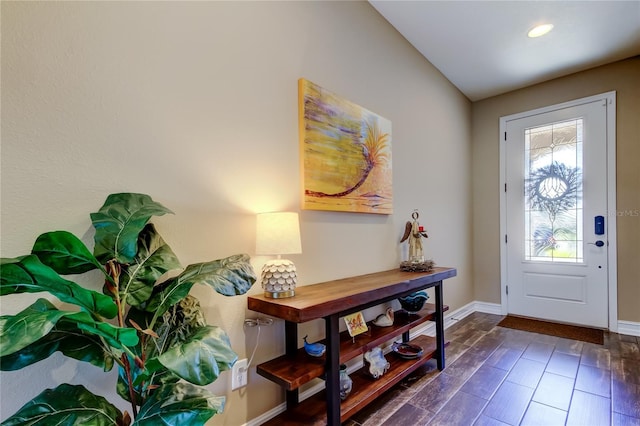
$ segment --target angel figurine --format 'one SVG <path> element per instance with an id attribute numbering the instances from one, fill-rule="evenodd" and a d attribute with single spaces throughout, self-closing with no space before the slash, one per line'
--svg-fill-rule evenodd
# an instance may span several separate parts
<path id="1" fill-rule="evenodd" d="M 408 221 L 405 226 L 405 232 L 400 242 L 403 242 L 409 239 L 409 263 L 420 263 L 424 262 L 423 248 L 421 238 L 428 238 L 428 236 L 424 230 L 424 227 L 419 225 L 418 221 L 419 213 L 415 209 L 411 216 L 413 221 Z"/>

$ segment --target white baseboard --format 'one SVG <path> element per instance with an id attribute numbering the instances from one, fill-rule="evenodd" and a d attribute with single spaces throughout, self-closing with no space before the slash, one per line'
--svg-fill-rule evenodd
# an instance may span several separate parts
<path id="1" fill-rule="evenodd" d="M 259 416 L 252 419 L 246 423 L 241 426 L 259 426 L 280 414 L 286 410 L 286 402 L 285 402 Z"/>
<path id="2" fill-rule="evenodd" d="M 484 302 L 478 301 L 473 302 L 475 311 L 485 313 L 498 315 L 502 315 L 502 308 L 500 304 Z"/>
<path id="3" fill-rule="evenodd" d="M 640 336 L 640 322 L 622 321 L 618 321 L 618 328 L 617 333 L 627 335 L 636 336 Z"/>

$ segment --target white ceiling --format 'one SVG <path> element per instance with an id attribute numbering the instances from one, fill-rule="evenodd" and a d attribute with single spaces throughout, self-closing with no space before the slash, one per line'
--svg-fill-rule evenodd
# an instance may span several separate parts
<path id="1" fill-rule="evenodd" d="M 370 0 L 370 4 L 422 54 L 471 100 L 475 101 L 541 82 L 640 54 L 640 0 L 629 1 L 415 1 Z M 548 34 L 535 40 L 527 37 L 527 31 L 539 23 L 552 23 L 555 28 Z"/>

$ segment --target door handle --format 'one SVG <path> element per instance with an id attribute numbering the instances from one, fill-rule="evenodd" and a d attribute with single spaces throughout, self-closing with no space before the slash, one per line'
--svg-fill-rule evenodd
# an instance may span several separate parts
<path id="1" fill-rule="evenodd" d="M 594 243 L 588 243 L 588 244 L 597 246 L 598 247 L 602 247 L 606 244 L 601 240 L 598 240 Z"/>

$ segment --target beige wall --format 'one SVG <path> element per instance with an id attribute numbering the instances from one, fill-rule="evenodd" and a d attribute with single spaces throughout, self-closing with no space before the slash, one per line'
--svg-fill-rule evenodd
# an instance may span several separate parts
<path id="1" fill-rule="evenodd" d="M 638 164 L 640 157 L 640 56 L 603 66 L 474 103 L 472 108 L 473 220 L 473 254 L 475 299 L 500 304 L 500 275 L 499 194 L 501 186 L 499 179 L 499 117 L 610 91 L 617 91 L 617 205 L 611 209 L 617 211 L 618 293 L 618 308 L 619 320 L 640 322 L 640 216 L 640 168 Z"/>
<path id="2" fill-rule="evenodd" d="M 70 230 L 91 245 L 92 235 L 88 213 L 98 210 L 107 194 L 115 192 L 145 192 L 177 213 L 153 220 L 184 265 L 244 252 L 254 255 L 255 212 L 300 209 L 297 123 L 297 80 L 302 76 L 393 121 L 394 214 L 390 216 L 301 211 L 303 255 L 294 256 L 302 285 L 397 267 L 401 257 L 399 238 L 412 210 L 417 208 L 430 235 L 425 250 L 439 264 L 459 267 L 459 276 L 446 282 L 445 301 L 453 310 L 473 300 L 471 252 L 471 103 L 365 2 L 2 2 L 2 62 L 1 253 L 4 258 L 26 254 L 39 233 L 57 229 Z M 86 384 L 95 392 L 115 401 L 115 375 L 56 355 L 19 372 L 1 372 L 2 420 L 43 389 L 64 382 Z M 231 392 L 229 375 L 225 372 L 210 390 L 228 396 L 226 411 L 210 424 L 240 425 L 283 402 L 282 389 L 251 372 L 247 389 Z M 255 329 L 243 330 L 247 296 L 227 299 L 205 288 L 195 289 L 210 323 L 222 326 L 230 334 L 232 345 L 242 358 L 250 355 L 256 338 Z M 283 353 L 282 323 L 263 331 L 254 364 Z M 2 298 L 2 314 L 16 313 L 34 300 L 32 296 Z M 253 256 L 254 267 L 259 270 L 266 258 Z M 312 323 L 307 332 L 320 335 L 322 327 Z M 82 282 L 99 288 L 95 275 Z M 251 293 L 261 291 L 258 283 Z"/>

